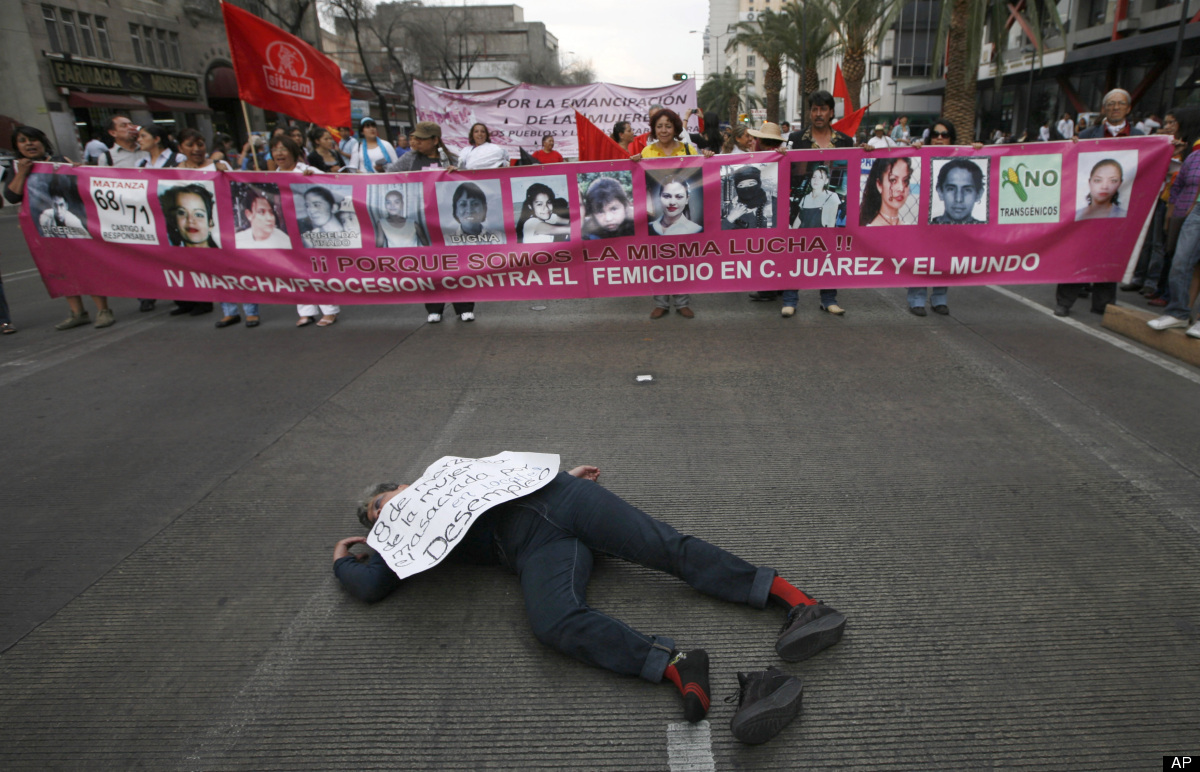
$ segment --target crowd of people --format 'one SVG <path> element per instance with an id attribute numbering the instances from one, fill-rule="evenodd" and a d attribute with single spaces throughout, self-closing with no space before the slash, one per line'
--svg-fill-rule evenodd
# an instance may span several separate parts
<path id="1" fill-rule="evenodd" d="M 95 138 L 86 145 L 84 163 L 121 168 L 228 170 L 261 170 L 302 174 L 406 172 L 429 168 L 474 170 L 505 167 L 517 163 L 559 163 L 565 160 L 554 148 L 554 135 L 544 135 L 541 149 L 515 160 L 482 122 L 471 126 L 466 146 L 455 151 L 445 145 L 440 125 L 425 120 L 389 142 L 371 117 L 362 118 L 356 133 L 345 127 L 335 135 L 326 127 L 277 126 L 269 136 L 253 135 L 238 153 L 230 136 L 217 132 L 211 145 L 193 128 L 176 133 L 156 124 L 138 127 L 128 116 L 117 114 L 105 126 L 106 143 Z M 1200 338 L 1187 297 L 1192 272 L 1200 255 L 1200 214 L 1192 216 L 1200 184 L 1200 156 L 1190 152 L 1200 137 L 1200 108 L 1185 107 L 1130 123 L 1130 94 L 1117 88 L 1105 96 L 1096 123 L 1065 114 L 1056 122 L 1047 121 L 1033 139 L 1083 139 L 1158 133 L 1172 136 L 1176 150 L 1133 279 L 1120 289 L 1142 294 L 1149 305 L 1163 309 L 1163 315 L 1149 323 L 1155 330 L 1186 327 L 1188 335 Z M 741 123 L 722 124 L 715 113 L 700 114 L 699 131 L 691 134 L 683 126 L 696 110 L 683 115 L 657 104 L 649 108 L 650 131 L 638 136 L 627 120 L 614 124 L 610 136 L 632 160 L 822 148 L 886 149 L 960 144 L 957 129 L 948 118 L 938 117 L 918 135 L 904 116 L 861 132 L 857 140 L 833 128 L 834 98 L 819 90 L 808 96 L 808 119 L 798 131 L 789 124 L 765 123 L 756 129 Z M 633 211 L 627 187 L 607 176 L 593 181 L 583 196 L 583 239 L 633 236 Z M 903 157 L 876 164 L 865 186 L 859 225 L 898 224 L 903 196 L 889 191 L 907 189 L 911 161 Z M 986 186 L 975 164 L 944 164 L 933 188 L 942 206 L 936 224 L 974 224 L 971 212 Z M 777 204 L 765 190 L 754 166 L 740 167 L 731 180 L 735 197 L 723 212 L 722 229 L 772 227 Z M 817 165 L 786 216 L 794 227 L 827 227 L 844 222 L 845 203 L 831 187 L 831 169 Z M 533 186 L 521 210 L 518 241 L 559 241 L 570 233 L 569 213 L 562 198 Z M 12 133 L 12 148 L 18 158 L 0 182 L 6 202 L 20 204 L 32 162 L 43 160 L 65 162 L 41 130 L 23 125 Z M 691 205 L 692 187 L 687 179 L 666 179 L 657 188 L 658 206 L 649 224 L 652 235 L 682 235 L 702 230 Z M 1120 163 L 1105 160 L 1090 171 L 1088 202 L 1076 218 L 1120 216 L 1125 210 L 1117 192 L 1123 180 Z M 1116 296 L 1116 284 L 1060 284 L 1056 290 L 1055 314 L 1066 317 L 1076 299 L 1090 296 L 1092 310 L 1100 313 Z M 66 330 L 89 324 L 106 328 L 116 321 L 106 298 L 93 295 L 94 323 L 80 296 L 67 297 L 70 314 L 55 329 Z M 908 308 L 916 316 L 949 313 L 946 287 L 909 287 Z M 297 326 L 331 326 L 342 311 L 337 305 L 297 305 Z M 689 295 L 655 295 L 651 319 L 661 319 L 673 308 L 686 319 L 696 316 Z M 798 305 L 799 290 L 751 292 L 750 301 L 782 302 L 781 316 L 792 317 Z M 421 226 L 390 210 L 380 238 L 390 245 L 392 236 Z M 170 314 L 200 316 L 214 311 L 212 302 L 177 301 Z M 835 289 L 819 290 L 819 308 L 838 317 L 845 313 Z M 274 227 L 272 206 L 263 201 L 263 214 L 246 207 L 246 221 Z M 243 322 L 236 304 L 224 303 L 218 329 Z M 16 333 L 0 285 L 0 334 Z M 51 226 L 70 227 L 70 211 L 46 212 Z M 474 303 L 456 302 L 455 314 L 462 321 L 474 320 Z M 257 305 L 246 303 L 244 321 L 248 328 L 260 324 Z M 441 322 L 445 304 L 426 304 L 427 322 Z M 457 209 L 476 200 L 466 195 L 455 202 L 455 219 L 462 225 Z M 139 299 L 141 312 L 155 310 L 156 299 Z M 1001 133 L 991 141 L 1008 141 Z"/>

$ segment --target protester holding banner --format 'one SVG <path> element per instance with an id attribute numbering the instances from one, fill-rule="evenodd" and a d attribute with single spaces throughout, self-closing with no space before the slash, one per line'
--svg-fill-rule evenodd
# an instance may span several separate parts
<path id="1" fill-rule="evenodd" d="M 410 136 L 410 151 L 386 167 L 386 171 L 390 173 L 417 171 L 422 169 L 448 167 L 454 165 L 457 159 L 443 143 L 441 128 L 437 123 L 430 121 L 420 121 L 416 126 Z"/>
<path id="2" fill-rule="evenodd" d="M 907 302 L 911 313 L 918 316 L 925 316 L 927 300 L 936 314 L 945 315 L 949 313 L 947 301 L 948 287 L 933 287 L 930 295 L 927 287 L 907 287 Z M 929 145 L 934 146 L 952 146 L 958 144 L 956 128 L 948 118 L 938 117 L 929 130 Z M 912 144 L 918 149 L 923 145 L 919 140 Z M 981 143 L 975 143 L 975 149 L 983 148 Z"/>
<path id="3" fill-rule="evenodd" d="M 300 160 L 305 157 L 303 150 L 286 134 L 279 134 L 272 139 L 269 146 L 270 153 L 275 165 L 275 171 L 284 172 L 297 172 L 306 175 L 321 174 L 316 168 Z"/>
<path id="4" fill-rule="evenodd" d="M 702 132 L 689 134 L 693 144 L 701 150 L 708 150 L 715 154 L 721 153 L 724 140 L 720 129 L 719 118 L 716 112 L 709 111 L 702 115 Z"/>
<path id="5" fill-rule="evenodd" d="M 202 171 L 230 171 L 232 167 L 225 161 L 217 158 L 218 153 L 214 152 L 211 156 L 207 153 L 207 146 L 203 134 L 195 129 L 189 128 L 183 130 L 180 135 L 179 149 L 186 158 L 178 164 L 178 168 L 184 168 Z"/>
<path id="6" fill-rule="evenodd" d="M 394 146 L 386 140 L 379 137 L 377 125 L 371 117 L 364 117 L 360 123 L 360 139 L 353 152 L 350 162 L 352 168 L 363 173 L 374 173 L 384 171 L 386 167 L 398 159 Z"/>
<path id="7" fill-rule="evenodd" d="M 450 490 L 427 516 L 452 518 L 451 525 L 432 529 L 455 542 L 446 560 L 463 564 L 503 566 L 519 577 L 529 620 L 539 641 L 586 664 L 655 683 L 670 682 L 682 693 L 685 720 L 702 721 L 710 707 L 709 658 L 704 649 L 680 651 L 671 637 L 644 634 L 586 604 L 595 553 L 605 554 L 678 577 L 703 594 L 761 610 L 771 605 L 787 610 L 783 628 L 775 641 L 775 651 L 784 661 L 803 661 L 840 642 L 847 618 L 780 577 L 771 568 L 753 565 L 729 552 L 660 522 L 596 483 L 600 469 L 587 465 L 560 472 L 532 491 L 497 503 L 473 519 L 459 520 L 495 494 L 486 493 L 455 506 L 451 501 L 473 475 L 455 475 L 447 468 L 427 472 L 411 486 L 418 496 L 422 490 Z M 397 589 L 404 581 L 388 560 L 373 548 L 362 554 L 350 553 L 351 546 L 369 541 L 362 536 L 339 540 L 333 551 L 333 572 L 345 590 L 357 599 L 376 603 Z M 405 485 L 385 482 L 368 490 L 357 514 L 382 549 L 386 533 L 407 544 Z M 796 688 L 786 700 L 780 692 L 747 715 L 752 699 L 748 698 L 731 724 L 735 738 L 753 744 L 770 739 L 799 709 L 800 691 Z M 753 716 L 776 719 L 756 728 L 746 718 Z M 422 518 L 430 507 L 422 504 Z M 511 475 L 530 470 L 512 469 Z"/>
<path id="8" fill-rule="evenodd" d="M 335 138 L 326 128 L 319 126 L 313 126 L 309 131 L 309 137 L 314 149 L 308 154 L 307 163 L 320 171 L 326 173 L 337 173 L 343 171 L 343 167 L 347 167 L 347 161 L 338 148 Z"/>
<path id="9" fill-rule="evenodd" d="M 678 114 L 665 107 L 654 115 L 652 128 L 654 137 L 639 154 L 631 156 L 632 160 L 639 160 L 643 158 L 655 158 L 698 155 L 699 151 L 690 143 L 677 141 L 677 137 L 683 133 L 683 123 Z M 711 157 L 714 152 L 707 150 L 702 153 L 707 157 Z"/>
<path id="10" fill-rule="evenodd" d="M 612 129 L 611 136 L 616 143 L 628 154 L 629 152 L 629 147 L 635 136 L 630 122 L 626 121 L 618 121 Z"/>
<path id="11" fill-rule="evenodd" d="M 156 124 L 149 124 L 140 129 L 137 136 L 137 145 L 146 155 L 136 164 L 138 168 L 174 168 L 187 159 L 184 155 L 176 151 L 165 130 Z"/>
<path id="12" fill-rule="evenodd" d="M 482 123 L 475 123 L 471 128 L 469 133 L 470 145 L 459 154 L 457 164 L 458 168 L 465 170 L 503 168 L 509 166 L 509 155 L 507 150 L 492 142 L 489 129 Z"/>
<path id="13" fill-rule="evenodd" d="M 750 132 L 749 127 L 743 123 L 738 123 L 732 128 L 729 136 L 723 146 L 722 151 L 728 154 L 746 154 L 755 152 L 757 145 L 757 140 Z"/>
<path id="14" fill-rule="evenodd" d="M 555 142 L 554 138 L 552 134 L 547 134 L 543 136 L 541 149 L 532 153 L 533 158 L 542 164 L 559 163 L 564 162 L 564 157 L 558 152 L 553 150 Z"/>

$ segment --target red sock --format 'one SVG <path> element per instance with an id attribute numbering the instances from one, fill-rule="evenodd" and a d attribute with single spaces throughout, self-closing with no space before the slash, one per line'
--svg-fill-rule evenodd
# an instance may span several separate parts
<path id="1" fill-rule="evenodd" d="M 770 598 L 789 609 L 799 605 L 813 605 L 818 602 L 777 575 L 773 581 L 770 590 Z"/>
<path id="2" fill-rule="evenodd" d="M 683 687 L 680 675 L 674 665 L 668 665 L 664 672 L 664 677 L 673 683 L 682 691 Z"/>

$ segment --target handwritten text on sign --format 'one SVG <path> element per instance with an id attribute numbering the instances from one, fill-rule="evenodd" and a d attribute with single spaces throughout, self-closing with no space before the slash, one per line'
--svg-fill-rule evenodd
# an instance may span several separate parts
<path id="1" fill-rule="evenodd" d="M 550 482 L 558 472 L 559 456 L 552 454 L 523 453 L 506 451 L 495 456 L 478 459 L 445 456 L 426 469 L 419 479 L 386 504 L 368 538 L 367 544 L 381 554 L 395 573 L 402 579 L 433 567 L 453 549 L 477 518 L 492 507 L 529 494 Z"/>

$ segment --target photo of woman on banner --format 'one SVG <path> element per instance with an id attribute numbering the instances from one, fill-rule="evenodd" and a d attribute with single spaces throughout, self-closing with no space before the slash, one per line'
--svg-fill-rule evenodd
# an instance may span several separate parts
<path id="1" fill-rule="evenodd" d="M 361 229 L 354 211 L 353 188 L 349 185 L 292 184 L 291 188 L 297 219 L 297 226 L 305 248 L 361 248 Z"/>
<path id="2" fill-rule="evenodd" d="M 633 236 L 635 232 L 632 200 L 632 172 L 587 172 L 576 175 L 584 208 L 585 218 L 582 229 L 582 237 L 587 240 Z"/>
<path id="3" fill-rule="evenodd" d="M 1078 155 L 1078 171 L 1076 213 L 1076 220 L 1112 218 L 1124 218 L 1127 214 L 1126 202 L 1130 200 L 1137 167 L 1137 150 L 1082 153 Z"/>
<path id="4" fill-rule="evenodd" d="M 26 185 L 26 195 L 30 197 L 30 212 L 40 211 L 37 220 L 40 236 L 48 238 L 91 238 L 86 227 L 86 213 L 77 185 L 77 177 L 64 175 L 30 173 Z"/>
<path id="5" fill-rule="evenodd" d="M 844 197 L 847 161 L 834 161 L 829 163 L 814 163 L 798 162 L 791 165 L 791 228 L 845 227 L 845 201 Z"/>
<path id="6" fill-rule="evenodd" d="M 478 244 L 506 244 L 506 238 L 503 226 L 502 198 L 499 180 L 480 180 L 469 182 L 441 182 L 436 185 L 440 220 L 446 246 L 458 246 Z"/>
<path id="7" fill-rule="evenodd" d="M 916 225 L 918 213 L 918 197 L 913 194 L 919 191 L 920 158 L 896 157 L 862 161 L 864 168 L 869 166 L 869 173 L 863 177 L 859 218 L 860 226 L 905 225 Z"/>
<path id="8" fill-rule="evenodd" d="M 931 176 L 936 182 L 930 204 L 930 223 L 936 225 L 979 225 L 987 223 L 988 210 L 987 195 L 987 158 L 952 157 L 931 159 Z"/>
<path id="9" fill-rule="evenodd" d="M 722 196 L 722 230 L 774 228 L 777 212 L 777 182 L 776 163 L 721 166 Z"/>
<path id="10" fill-rule="evenodd" d="M 290 249 L 292 245 L 281 210 L 279 187 L 272 183 L 253 183 L 231 182 L 231 197 L 235 204 L 235 246 L 239 249 Z"/>
<path id="11" fill-rule="evenodd" d="M 646 173 L 646 201 L 649 218 L 649 234 L 657 236 L 674 236 L 695 234 L 703 231 L 703 204 L 702 169 L 697 167 L 674 169 L 657 169 Z"/>
<path id="12" fill-rule="evenodd" d="M 367 200 L 368 210 L 374 229 L 376 247 L 395 249 L 428 246 L 430 241 L 424 219 L 424 202 L 422 185 L 418 183 L 397 183 L 386 185 L 372 185 L 367 187 Z"/>
<path id="13" fill-rule="evenodd" d="M 515 214 L 517 238 L 520 243 L 549 243 L 568 240 L 570 233 L 570 212 L 556 211 L 555 201 L 566 199 L 568 181 L 566 175 L 516 178 L 512 180 L 513 202 L 522 201 Z"/>
<path id="14" fill-rule="evenodd" d="M 158 200 L 163 213 L 170 246 L 181 247 L 219 248 L 219 234 L 214 203 L 213 183 L 209 181 L 161 180 L 158 189 Z"/>

